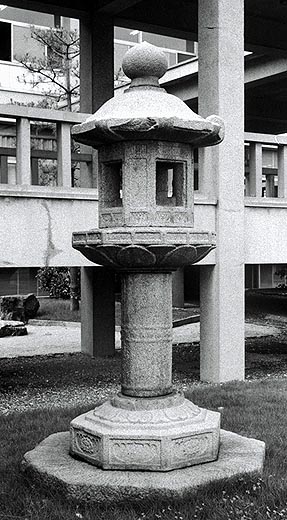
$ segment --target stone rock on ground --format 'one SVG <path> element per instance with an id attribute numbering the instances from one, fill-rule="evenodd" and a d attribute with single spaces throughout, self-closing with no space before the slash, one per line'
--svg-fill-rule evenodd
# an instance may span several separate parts
<path id="1" fill-rule="evenodd" d="M 24 325 L 24 323 L 22 322 L 14 321 L 10 321 L 0 320 L 0 338 L 10 336 L 21 336 L 26 335 L 28 334 L 27 329 Z"/>
<path id="2" fill-rule="evenodd" d="M 30 318 L 35 318 L 39 309 L 40 305 L 38 300 L 34 294 L 31 293 L 27 295 L 5 295 L 0 298 L 0 319 L 5 320 L 10 320 L 19 321 L 27 323 Z"/>

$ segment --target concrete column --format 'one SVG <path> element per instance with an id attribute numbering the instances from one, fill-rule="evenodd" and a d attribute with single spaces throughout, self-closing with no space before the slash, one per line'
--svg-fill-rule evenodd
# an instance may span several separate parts
<path id="1" fill-rule="evenodd" d="M 111 19 L 97 14 L 89 21 L 81 19 L 80 26 L 81 49 L 80 62 L 80 112 L 93 113 L 106 101 L 113 96 L 114 81 L 113 72 L 113 23 Z M 114 300 L 114 274 L 100 267 L 84 268 L 81 273 L 82 297 L 81 303 L 82 351 L 94 356 L 100 356 L 113 355 L 115 347 L 114 333 L 115 329 Z M 83 173 L 81 184 L 86 187 L 95 186 L 93 172 L 89 175 L 87 167 Z M 82 151 L 87 151 L 87 146 Z"/>
<path id="2" fill-rule="evenodd" d="M 81 50 L 80 61 L 80 104 L 82 112 L 95 112 L 104 102 L 113 97 L 114 89 L 114 28 L 113 19 L 105 15 L 96 12 L 90 21 L 85 20 L 81 20 L 80 25 Z"/>
<path id="3" fill-rule="evenodd" d="M 278 197 L 283 198 L 287 198 L 287 146 L 279 146 L 278 149 Z"/>
<path id="4" fill-rule="evenodd" d="M 84 20 L 80 20 L 80 39 L 81 43 L 80 48 L 80 111 L 86 113 L 93 113 L 92 104 L 92 25 L 91 21 Z M 94 187 L 93 182 L 93 163 L 89 169 L 89 166 L 85 163 L 80 163 L 80 181 L 81 187 L 87 188 Z M 92 148 L 84 145 L 80 145 L 81 153 L 85 153 L 89 154 L 92 153 Z"/>
<path id="5" fill-rule="evenodd" d="M 128 273 L 122 275 L 122 393 L 129 396 L 140 397 L 151 397 L 168 395 L 172 390 L 172 273 Z"/>
<path id="6" fill-rule="evenodd" d="M 178 269 L 172 273 L 172 303 L 173 307 L 183 308 L 184 306 L 184 270 L 185 269 L 182 268 Z"/>
<path id="7" fill-rule="evenodd" d="M 105 102 L 113 96 L 114 92 L 114 28 L 113 19 L 107 16 L 95 13 L 90 21 L 84 20 L 80 20 L 80 38 L 81 42 L 80 49 L 80 112 L 93 113 Z M 88 168 L 85 163 L 81 164 L 81 187 L 97 187 L 97 180 L 94 175 L 97 161 L 93 160 L 92 168 Z M 91 148 L 81 144 L 81 153 L 91 153 Z"/>
<path id="8" fill-rule="evenodd" d="M 16 180 L 17 184 L 31 185 L 31 154 L 30 131 L 30 121 L 25 118 L 19 118 L 16 122 Z"/>
<path id="9" fill-rule="evenodd" d="M 243 40 L 244 28 L 244 0 L 233 2 L 229 0 L 199 0 L 199 113 L 204 117 L 215 113 L 224 119 L 226 127 L 226 137 L 221 145 L 204 150 L 204 159 L 200 165 L 200 190 L 217 197 L 216 220 L 217 245 L 216 252 L 216 266 L 201 266 L 201 380 L 220 382 L 231 380 L 242 380 L 244 376 L 244 119 L 244 44 Z"/>
<path id="10" fill-rule="evenodd" d="M 114 297 L 110 298 L 114 293 L 114 273 L 102 267 L 87 267 L 82 268 L 81 279 L 81 351 L 94 357 L 109 356 L 113 356 L 115 349 L 115 308 Z"/>
<path id="11" fill-rule="evenodd" d="M 93 25 L 92 38 L 92 82 L 93 86 L 92 93 L 92 100 L 93 112 L 97 110 L 104 102 L 113 97 L 114 91 L 114 28 L 113 19 L 107 16 L 96 13 L 93 18 L 92 25 Z"/>
<path id="12" fill-rule="evenodd" d="M 250 143 L 250 149 L 249 147 L 250 152 L 249 163 L 249 180 L 248 185 L 249 183 L 248 195 L 260 198 L 262 197 L 262 143 Z"/>
<path id="13" fill-rule="evenodd" d="M 58 177 L 58 185 L 69 188 L 72 186 L 71 158 L 71 147 L 70 124 L 66 123 L 57 123 L 57 138 L 58 148 L 57 155 Z"/>
<path id="14" fill-rule="evenodd" d="M 86 113 L 92 113 L 92 22 L 85 19 L 81 19 L 80 22 L 80 111 Z"/>

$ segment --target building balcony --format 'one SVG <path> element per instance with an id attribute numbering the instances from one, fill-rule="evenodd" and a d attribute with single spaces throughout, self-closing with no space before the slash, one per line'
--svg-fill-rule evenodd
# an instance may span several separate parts
<path id="1" fill-rule="evenodd" d="M 1 125 L 0 136 L 0 209 L 4 219 L 1 232 L 1 267 L 56 265 L 93 265 L 70 246 L 72 232 L 96 228 L 98 224 L 97 160 L 95 151 L 85 146 L 75 147 L 71 140 L 70 130 L 72 125 L 86 120 L 87 114 L 65 112 L 12 105 L 1 105 L 0 110 Z M 245 192 L 244 203 L 245 229 L 244 238 L 246 263 L 285 263 L 287 251 L 287 232 L 286 221 L 287 201 L 287 136 L 280 135 L 245 133 Z M 194 224 L 197 229 L 216 231 L 216 214 L 218 206 L 216 197 L 211 197 L 200 191 L 200 175 L 195 180 L 195 193 Z M 216 252 L 212 252 L 202 263 L 216 263 Z"/>

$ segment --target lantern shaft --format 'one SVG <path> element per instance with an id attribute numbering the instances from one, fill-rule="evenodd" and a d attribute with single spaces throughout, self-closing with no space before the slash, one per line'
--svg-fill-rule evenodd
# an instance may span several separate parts
<path id="1" fill-rule="evenodd" d="M 172 273 L 124 273 L 122 277 L 122 326 L 121 330 L 122 346 L 122 393 L 129 396 L 142 397 L 151 397 L 168 395 L 172 390 Z"/>

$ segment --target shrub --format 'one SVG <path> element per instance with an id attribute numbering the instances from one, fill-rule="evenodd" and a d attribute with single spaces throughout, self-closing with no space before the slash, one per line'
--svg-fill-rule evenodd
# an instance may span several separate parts
<path id="1" fill-rule="evenodd" d="M 78 280 L 77 287 L 72 289 L 73 294 L 71 294 L 70 279 L 70 271 L 68 267 L 46 267 L 39 269 L 37 277 L 39 284 L 39 288 L 43 290 L 48 292 L 50 297 L 55 298 L 69 299 L 71 296 L 79 300 L 80 298 L 80 269 L 78 269 Z"/>

